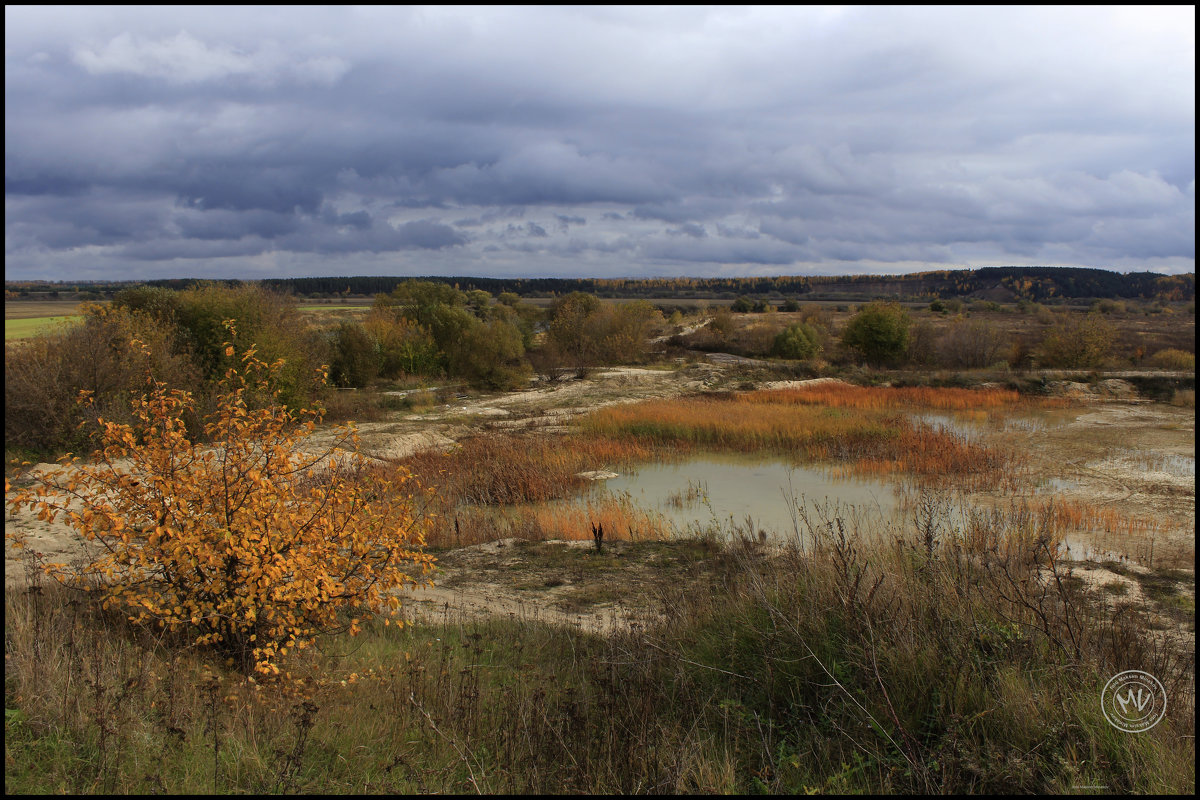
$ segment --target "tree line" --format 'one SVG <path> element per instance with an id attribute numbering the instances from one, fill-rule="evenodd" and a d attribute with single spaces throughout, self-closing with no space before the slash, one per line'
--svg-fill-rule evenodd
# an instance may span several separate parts
<path id="1" fill-rule="evenodd" d="M 928 271 L 904 275 L 797 276 L 699 278 L 695 277 L 643 278 L 514 278 L 431 276 L 412 278 L 393 276 L 341 276 L 263 279 L 261 284 L 292 295 L 328 297 L 388 294 L 405 281 L 415 280 L 446 285 L 461 291 L 484 291 L 494 295 L 509 292 L 522 296 L 562 296 L 581 291 L 609 299 L 623 298 L 660 299 L 665 297 L 727 299 L 742 295 L 779 297 L 885 299 L 959 298 L 994 293 L 1010 300 L 1024 299 L 1037 302 L 1085 298 L 1159 299 L 1176 303 L 1194 300 L 1195 274 L 1163 275 L 1151 272 L 1120 273 L 1102 269 L 1031 266 L 957 270 Z M 12 298 L 31 293 L 61 292 L 114 294 L 130 287 L 128 282 L 6 282 L 6 291 Z M 195 279 L 144 280 L 141 285 L 180 291 L 195 285 Z M 241 286 L 240 280 L 222 281 L 227 286 Z"/>

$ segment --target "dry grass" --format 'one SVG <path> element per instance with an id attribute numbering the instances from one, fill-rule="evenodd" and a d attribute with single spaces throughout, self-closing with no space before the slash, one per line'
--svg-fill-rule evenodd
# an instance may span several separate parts
<path id="1" fill-rule="evenodd" d="M 833 408 L 850 408 L 873 411 L 890 410 L 928 410 L 977 412 L 981 410 L 1009 410 L 1035 408 L 1059 408 L 1069 405 L 1069 401 L 1062 398 L 1032 398 L 1008 389 L 998 388 L 971 389 L 947 387 L 867 387 L 841 383 L 824 383 L 808 387 L 760 391 L 736 396 L 738 402 L 777 405 L 812 405 Z"/>
<path id="2" fill-rule="evenodd" d="M 1164 645 L 1140 609 L 1079 581 L 1055 557 L 1054 514 L 1019 506 L 956 515 L 932 492 L 902 529 L 861 530 L 830 507 L 797 508 L 797 536 L 778 552 L 745 541 L 679 543 L 669 554 L 687 567 L 654 585 L 628 584 L 655 596 L 663 621 L 602 636 L 552 624 L 552 618 L 471 620 L 448 613 L 443 621 L 398 630 L 371 624 L 357 641 L 334 640 L 293 657 L 290 680 L 262 685 L 206 662 L 204 653 L 134 630 L 55 590 L 6 597 L 6 789 L 14 792 L 451 793 L 1063 793 L 1092 784 L 1123 792 L 1194 792 L 1194 654 Z M 1168 688 L 1168 717 L 1147 734 L 1125 735 L 1104 721 L 1097 698 L 1108 677 L 1131 667 L 1151 672 Z M 621 587 L 617 566 L 638 559 L 637 548 L 623 547 L 621 559 L 571 552 Z"/>

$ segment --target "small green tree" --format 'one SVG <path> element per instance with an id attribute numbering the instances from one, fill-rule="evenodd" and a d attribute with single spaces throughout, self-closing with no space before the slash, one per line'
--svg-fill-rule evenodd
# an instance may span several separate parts
<path id="1" fill-rule="evenodd" d="M 909 339 L 910 317 L 898 303 L 873 302 L 861 309 L 847 324 L 842 336 L 843 344 L 857 352 L 869 363 L 876 366 L 883 366 L 895 363 L 905 354 Z"/>
<path id="2" fill-rule="evenodd" d="M 380 376 L 389 379 L 410 375 L 432 376 L 440 373 L 444 363 L 444 359 L 432 337 L 426 329 L 410 319 L 376 311 L 371 313 L 363 322 L 363 326 L 377 344 L 380 361 Z"/>
<path id="3" fill-rule="evenodd" d="M 577 376 L 582 377 L 598 363 L 598 343 L 588 326 L 588 319 L 600 310 L 601 301 L 593 295 L 581 292 L 574 292 L 555 303 L 551 310 L 546 339 L 553 342 L 555 351 L 564 361 L 566 366 L 574 370 Z"/>

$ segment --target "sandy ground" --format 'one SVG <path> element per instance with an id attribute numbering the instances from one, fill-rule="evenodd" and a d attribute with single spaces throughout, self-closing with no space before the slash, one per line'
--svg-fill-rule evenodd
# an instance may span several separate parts
<path id="1" fill-rule="evenodd" d="M 1195 532 L 1194 409 L 1127 400 L 1128 394 L 1113 383 L 1104 393 L 1084 396 L 1078 387 L 1062 387 L 1063 393 L 1081 395 L 1081 407 L 1042 413 L 992 434 L 1025 451 L 1043 473 L 1058 480 L 1057 492 L 1063 497 L 1171 520 L 1167 529 L 1137 542 L 1106 534 L 1074 537 L 1075 557 L 1122 560 L 1137 569 L 1162 565 L 1194 570 Z M 399 415 L 394 420 L 358 425 L 363 454 L 390 461 L 424 449 L 450 447 L 457 440 L 486 430 L 563 430 L 572 417 L 606 405 L 728 387 L 745 376 L 730 375 L 726 364 L 704 361 L 666 369 L 619 368 L 599 371 L 585 380 L 563 380 L 531 390 L 462 400 L 418 414 Z M 601 629 L 648 620 L 649 605 L 633 593 L 610 599 L 592 584 L 587 604 L 580 601 L 581 581 L 531 567 L 511 568 L 528 544 L 508 540 L 442 555 L 436 588 L 418 591 L 407 605 L 416 619 L 433 615 L 498 613 Z M 5 588 L 22 585 L 26 574 L 26 553 L 12 549 L 8 535 L 23 533 L 29 549 L 49 561 L 69 561 L 84 556 L 83 542 L 65 525 L 43 523 L 27 512 L 14 516 L 6 511 Z M 807 382 L 758 382 L 758 388 L 792 386 Z M 314 446 L 328 445 L 331 435 L 326 431 L 316 436 Z M 622 573 L 622 585 L 636 586 L 640 578 Z M 563 548 L 591 547 L 591 543 L 560 543 Z"/>

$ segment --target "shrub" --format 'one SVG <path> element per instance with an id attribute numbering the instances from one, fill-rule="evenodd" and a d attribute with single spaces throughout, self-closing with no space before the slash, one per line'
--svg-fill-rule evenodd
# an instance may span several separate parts
<path id="1" fill-rule="evenodd" d="M 989 322 L 982 320 L 969 320 L 960 318 L 952 323 L 938 343 L 938 350 L 943 364 L 950 367 L 977 368 L 987 367 L 1002 359 L 1008 344 L 1002 332 Z"/>
<path id="2" fill-rule="evenodd" d="M 873 302 L 861 309 L 847 324 L 842 336 L 843 344 L 858 352 L 869 363 L 878 366 L 894 363 L 905 353 L 909 338 L 910 317 L 897 303 Z"/>
<path id="3" fill-rule="evenodd" d="M 362 324 L 355 321 L 345 320 L 333 331 L 333 358 L 330 365 L 330 377 L 333 384 L 340 387 L 362 387 L 370 385 L 379 374 L 380 359 L 376 342 L 367 332 Z"/>
<path id="4" fill-rule="evenodd" d="M 1195 370 L 1195 354 L 1178 349 L 1168 348 L 1159 351 L 1150 357 L 1149 362 L 1153 366 L 1165 369 L 1180 370 Z"/>
<path id="5" fill-rule="evenodd" d="M 787 327 L 776 336 L 772 349 L 772 355 L 788 359 L 805 360 L 813 358 L 819 354 L 821 348 L 818 332 L 810 325 L 799 323 Z"/>
<path id="6" fill-rule="evenodd" d="M 360 455 L 347 455 L 341 468 L 329 449 L 313 454 L 304 448 L 322 413 L 302 410 L 303 425 L 294 423 L 288 410 L 276 403 L 252 411 L 246 397 L 256 392 L 279 398 L 269 385 L 280 365 L 261 362 L 251 347 L 220 381 L 215 411 L 206 417 L 205 431 L 213 446 L 201 448 L 179 420 L 195 407 L 190 394 L 151 380 L 149 391 L 133 402 L 134 424 L 101 421 L 103 446 L 88 465 L 64 456 L 60 468 L 41 475 L 33 487 L 16 491 L 8 503 L 11 509 L 32 508 L 47 522 L 60 517 L 87 540 L 100 544 L 97 557 L 73 571 L 61 564 L 45 568 L 59 579 L 101 588 L 107 607 L 122 608 L 130 620 L 173 631 L 190 631 L 197 645 L 211 645 L 246 672 L 278 673 L 277 659 L 312 642 L 318 633 L 342 630 L 357 633 L 363 610 L 398 610 L 400 600 L 393 590 L 418 582 L 411 572 L 426 572 L 432 559 L 414 549 L 423 543 L 421 523 L 404 472 L 367 471 Z M 339 429 L 336 445 L 355 441 L 351 429 Z M 22 533 L 5 534 L 20 546 Z M 226 344 L 226 358 L 232 360 L 234 347 Z"/>
<path id="7" fill-rule="evenodd" d="M 527 387 L 532 371 L 524 356 L 521 333 L 514 325 L 498 319 L 487 323 L 477 322 L 465 331 L 449 357 L 453 374 L 466 379 L 474 386 L 491 389 L 510 390 Z"/>
<path id="8" fill-rule="evenodd" d="M 147 315 L 131 313 L 116 306 L 84 305 L 84 322 L 66 329 L 61 335 L 43 337 L 6 346 L 5 373 L 5 445 L 43 453 L 86 446 L 93 427 L 80 428 L 81 423 L 94 422 L 96 413 L 103 412 L 111 419 L 127 419 L 129 394 L 141 390 L 147 369 L 159 379 L 181 388 L 198 385 L 199 377 L 186 358 L 171 354 L 172 333 Z M 94 401 L 85 409 L 76 402 L 80 392 L 87 391 Z M 138 341 L 152 346 L 149 354 L 137 345 Z"/>
<path id="9" fill-rule="evenodd" d="M 1115 327 L 1096 312 L 1088 313 L 1085 317 L 1068 313 L 1061 314 L 1046 334 L 1040 346 L 1041 365 L 1047 367 L 1076 368 L 1100 367 L 1109 356 L 1116 334 Z"/>

